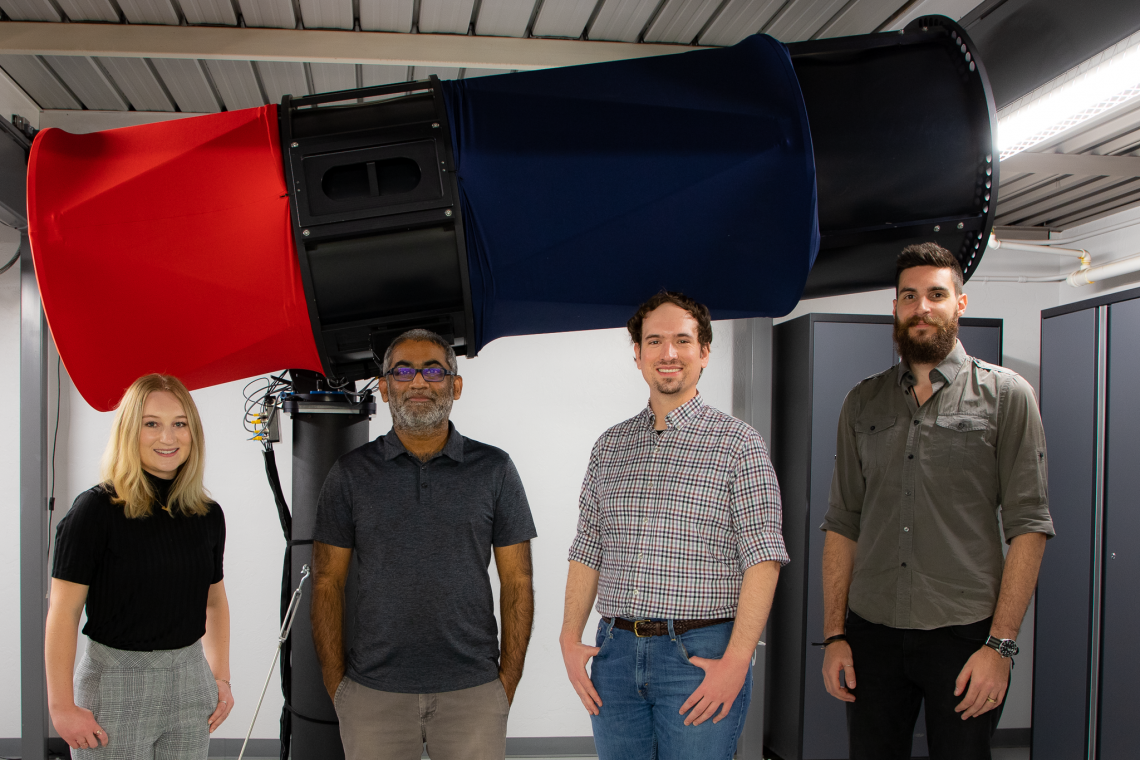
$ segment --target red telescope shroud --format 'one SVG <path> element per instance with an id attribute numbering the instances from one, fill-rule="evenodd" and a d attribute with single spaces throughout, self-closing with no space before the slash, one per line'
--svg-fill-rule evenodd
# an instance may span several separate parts
<path id="1" fill-rule="evenodd" d="M 175 375 L 193 389 L 289 367 L 321 371 L 295 252 L 277 126 L 277 105 L 80 135 L 49 128 L 38 133 L 29 157 L 28 189 L 29 233 L 37 278 L 48 322 L 62 359 L 82 396 L 100 411 L 112 410 L 133 380 L 152 371 Z M 93 285 L 116 282 L 113 292 Z"/>

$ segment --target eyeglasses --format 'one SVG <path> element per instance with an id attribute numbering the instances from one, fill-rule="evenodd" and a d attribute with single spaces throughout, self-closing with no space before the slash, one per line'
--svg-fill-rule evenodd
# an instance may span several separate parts
<path id="1" fill-rule="evenodd" d="M 443 381 L 445 377 L 458 375 L 456 373 L 440 367 L 432 366 L 419 369 L 411 367 L 402 366 L 390 369 L 385 376 L 392 376 L 399 382 L 409 382 L 413 381 L 418 373 L 422 375 L 425 381 L 432 383 L 437 383 Z"/>

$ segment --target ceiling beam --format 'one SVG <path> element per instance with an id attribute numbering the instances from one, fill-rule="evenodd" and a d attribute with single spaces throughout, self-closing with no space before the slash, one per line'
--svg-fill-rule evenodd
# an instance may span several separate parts
<path id="1" fill-rule="evenodd" d="M 679 53 L 698 48 L 678 45 L 456 35 L 226 27 L 67 23 L 5 22 L 0 23 L 0 54 L 129 57 L 350 63 L 531 70 Z"/>
<path id="2" fill-rule="evenodd" d="M 1060 174 L 1080 176 L 1140 177 L 1140 157 L 1126 156 L 1106 156 L 1083 154 L 1052 154 L 1021 152 L 1001 161 L 1001 170 L 1004 176 L 1010 176 L 1009 173 Z"/>

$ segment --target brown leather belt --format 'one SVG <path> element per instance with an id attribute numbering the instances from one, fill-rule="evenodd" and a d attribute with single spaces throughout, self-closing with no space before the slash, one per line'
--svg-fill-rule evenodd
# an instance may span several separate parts
<path id="1" fill-rule="evenodd" d="M 636 636 L 642 637 L 669 635 L 669 628 L 667 622 L 662 620 L 639 620 L 633 621 L 621 618 L 611 619 L 606 620 L 615 620 L 614 627 L 620 629 L 634 632 Z M 718 619 L 707 619 L 673 620 L 673 630 L 679 636 L 687 631 L 724 623 L 732 622 L 735 618 L 722 618 Z"/>

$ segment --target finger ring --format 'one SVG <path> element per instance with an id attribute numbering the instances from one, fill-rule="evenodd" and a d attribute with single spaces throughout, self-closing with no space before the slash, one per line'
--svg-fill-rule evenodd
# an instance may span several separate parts
<path id="1" fill-rule="evenodd" d="M 102 731 L 98 729 L 93 732 L 95 736 L 97 736 L 102 734 Z"/>
<path id="2" fill-rule="evenodd" d="M 228 702 L 224 700 L 222 700 L 222 704 L 224 704 L 228 706 Z"/>
<path id="3" fill-rule="evenodd" d="M 997 702 L 997 700 L 993 698 L 989 697 L 987 697 L 986 701 L 988 702 L 995 703 Z"/>

